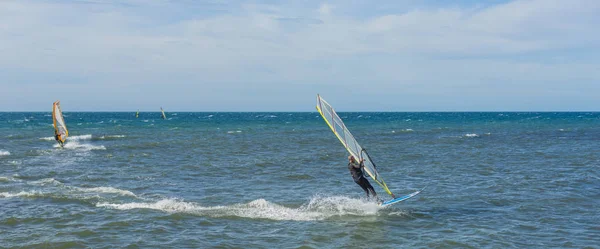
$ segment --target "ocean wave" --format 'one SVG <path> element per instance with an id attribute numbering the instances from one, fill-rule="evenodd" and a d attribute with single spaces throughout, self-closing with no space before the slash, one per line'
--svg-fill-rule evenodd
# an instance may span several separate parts
<path id="1" fill-rule="evenodd" d="M 68 140 L 73 141 L 88 140 L 92 139 L 92 135 L 90 134 L 85 134 L 87 135 L 70 136 L 69 135 Z"/>
<path id="2" fill-rule="evenodd" d="M 96 187 L 90 188 L 76 187 L 72 187 L 75 189 L 83 192 L 100 193 L 117 194 L 121 195 L 126 196 L 138 197 L 135 194 L 130 191 L 111 187 Z"/>
<path id="3" fill-rule="evenodd" d="M 111 203 L 107 202 L 100 202 L 95 205 L 98 207 L 116 209 L 120 210 L 143 209 L 151 209 L 171 213 L 185 213 L 203 216 L 216 217 L 240 217 L 254 219 L 287 220 L 301 221 L 322 220 L 332 217 L 349 215 L 358 216 L 374 216 L 381 208 L 376 203 L 368 201 L 341 196 L 319 197 L 312 197 L 309 202 L 297 208 L 292 208 L 270 202 L 264 199 L 259 199 L 246 203 L 242 203 L 225 206 L 218 206 L 206 207 L 196 203 L 183 201 L 176 199 L 165 199 L 154 202 Z"/>
<path id="4" fill-rule="evenodd" d="M 277 118 L 277 116 L 275 115 L 270 115 L 264 114 L 266 115 L 256 115 L 255 118 Z"/>
<path id="5" fill-rule="evenodd" d="M 0 182 L 9 182 L 14 181 L 16 180 L 12 177 L 6 177 L 0 176 Z"/>
<path id="6" fill-rule="evenodd" d="M 226 133 L 231 134 L 236 133 L 240 133 L 243 131 L 239 130 L 235 130 L 237 131 L 229 131 Z"/>
<path id="7" fill-rule="evenodd" d="M 124 138 L 127 136 L 123 135 L 104 135 L 97 138 L 97 139 L 101 140 L 110 139 L 120 138 Z"/>
<path id="8" fill-rule="evenodd" d="M 87 134 L 85 135 L 70 136 L 66 139 L 69 141 L 73 141 L 88 140 L 92 139 L 92 135 L 91 134 Z M 55 140 L 54 136 L 50 136 L 48 137 L 44 137 L 38 138 L 41 140 L 49 141 L 53 141 Z"/>
<path id="9" fill-rule="evenodd" d="M 465 134 L 464 137 L 472 138 L 479 137 L 481 137 L 477 134 L 473 133 L 468 133 L 470 134 Z"/>
<path id="10" fill-rule="evenodd" d="M 0 151 L 0 156 L 7 156 L 11 154 L 9 151 L 1 150 Z"/>
<path id="11" fill-rule="evenodd" d="M 66 142 L 62 148 L 67 149 L 73 149 L 86 151 L 97 150 L 106 150 L 106 147 L 102 145 L 97 145 L 85 144 L 81 144 L 76 141 L 69 141 L 71 142 Z M 55 148 L 59 148 L 62 147 L 58 144 L 55 144 L 54 146 Z"/>
<path id="12" fill-rule="evenodd" d="M 118 204 L 105 202 L 100 203 L 100 202 L 95 205 L 98 207 L 103 207 L 121 210 L 140 209 L 151 209 L 163 211 L 168 212 L 188 212 L 201 209 L 203 208 L 198 206 L 194 204 L 181 201 L 174 199 L 165 199 L 152 203 L 148 203 L 138 202 Z"/>
<path id="13" fill-rule="evenodd" d="M 17 197 L 24 198 L 49 198 L 54 200 L 69 201 L 81 201 L 87 203 L 94 203 L 98 201 L 100 197 L 96 195 L 90 196 L 82 195 L 78 195 L 70 193 L 66 193 L 59 191 L 54 190 L 48 191 L 32 190 L 27 191 L 21 191 L 16 193 L 6 192 L 0 192 L 0 198 L 13 198 Z"/>
<path id="14" fill-rule="evenodd" d="M 70 186 L 59 181 L 53 178 L 45 178 L 31 181 L 26 181 L 26 184 L 32 186 L 38 186 L 33 190 L 23 190 L 19 193 L 4 193 L 0 196 L 5 197 L 46 197 L 62 199 L 75 200 L 94 201 L 94 203 L 105 198 L 113 199 L 117 195 L 138 198 L 135 194 L 130 191 L 111 187 L 89 187 L 91 188 L 84 187 Z M 9 177 L 0 177 L 0 182 L 5 181 L 21 181 L 21 180 Z"/>
<path id="15" fill-rule="evenodd" d="M 0 192 L 0 197 L 6 198 L 19 197 L 34 197 L 43 196 L 43 193 L 39 191 L 20 191 L 22 192 L 14 193 L 4 192 Z"/>
<path id="16" fill-rule="evenodd" d="M 56 185 L 62 185 L 63 183 L 53 178 L 46 178 L 38 180 L 29 182 L 28 184 L 37 185 L 49 185 L 47 184 Z"/>
<path id="17" fill-rule="evenodd" d="M 402 129 L 398 132 L 408 133 L 409 132 L 414 132 L 414 130 L 409 128 L 410 129 Z M 396 133 L 397 132 L 396 130 L 392 130 L 392 133 Z"/>

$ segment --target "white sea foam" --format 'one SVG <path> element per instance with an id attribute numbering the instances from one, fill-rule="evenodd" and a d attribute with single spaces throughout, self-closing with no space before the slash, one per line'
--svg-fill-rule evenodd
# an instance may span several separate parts
<path id="1" fill-rule="evenodd" d="M 407 133 L 410 132 L 414 132 L 414 130 L 409 128 L 410 129 L 403 129 L 399 131 L 401 132 Z M 396 130 L 392 130 L 392 133 L 396 133 Z"/>
<path id="2" fill-rule="evenodd" d="M 87 140 L 92 139 L 92 135 L 90 134 L 85 134 L 87 135 L 70 136 L 69 135 L 68 140 L 73 141 Z"/>
<path id="3" fill-rule="evenodd" d="M 472 137 L 470 138 L 475 137 L 479 137 L 479 135 L 474 133 L 471 133 L 463 135 L 466 137 Z"/>
<path id="4" fill-rule="evenodd" d="M 102 145 L 97 145 L 85 144 L 81 144 L 76 141 L 69 141 L 65 143 L 63 148 L 66 149 L 71 149 L 87 151 L 96 150 L 106 150 L 106 147 Z M 60 148 L 60 146 L 59 144 L 55 144 L 54 147 L 56 148 Z"/>
<path id="5" fill-rule="evenodd" d="M 303 221 L 316 220 L 320 220 L 332 217 L 349 215 L 360 216 L 375 216 L 380 208 L 376 203 L 367 201 L 340 196 L 333 196 L 331 197 L 313 197 L 308 203 L 296 208 L 292 208 L 273 203 L 263 199 L 259 199 L 246 203 L 235 204 L 227 206 L 218 206 L 206 207 L 199 204 L 175 199 L 166 199 L 155 202 L 110 203 L 107 202 L 97 203 L 96 207 L 100 207 L 123 210 L 138 209 L 152 209 L 172 213 L 186 213 L 203 216 L 216 217 L 222 217 L 233 216 L 254 219 L 289 220 Z"/>
<path id="6" fill-rule="evenodd" d="M 74 141 L 87 140 L 92 139 L 92 135 L 91 134 L 87 134 L 85 135 L 69 136 L 67 139 L 67 141 Z M 43 137 L 39 138 L 40 140 L 53 141 L 55 140 L 54 136 L 50 136 L 48 137 Z"/>
<path id="7" fill-rule="evenodd" d="M 137 197 L 135 194 L 130 191 L 111 187 L 100 187 L 88 188 L 74 187 L 78 190 L 83 192 L 100 193 L 119 194 L 119 195 Z"/>
<path id="8" fill-rule="evenodd" d="M 101 136 L 97 139 L 103 139 L 118 138 L 123 138 L 127 136 L 124 135 L 105 135 Z"/>
<path id="9" fill-rule="evenodd" d="M 1 150 L 0 151 L 0 156 L 7 156 L 11 154 L 9 151 Z"/>
<path id="10" fill-rule="evenodd" d="M 150 209 L 159 210 L 167 212 L 171 212 L 175 213 L 182 212 L 190 212 L 196 210 L 202 209 L 202 207 L 197 206 L 193 203 L 189 203 L 173 199 L 165 199 L 153 203 L 149 203 L 137 202 L 120 204 L 108 203 L 97 203 L 96 206 L 122 210 L 139 209 Z"/>
<path id="11" fill-rule="evenodd" d="M 240 133 L 243 131 L 239 130 L 235 130 L 237 131 L 230 131 L 226 132 L 229 134 L 236 133 Z"/>
<path id="12" fill-rule="evenodd" d="M 55 178 L 44 178 L 36 181 L 32 181 L 27 184 L 38 185 L 62 185 L 63 183 L 59 181 L 54 179 Z"/>
<path id="13" fill-rule="evenodd" d="M 13 181 L 13 178 L 11 177 L 0 177 L 0 182 L 8 182 Z"/>
<path id="14" fill-rule="evenodd" d="M 4 192 L 0 192 L 0 197 L 6 198 L 19 197 L 29 197 L 38 196 L 42 194 L 41 192 L 37 191 L 20 191 L 22 192 L 14 193 Z"/>

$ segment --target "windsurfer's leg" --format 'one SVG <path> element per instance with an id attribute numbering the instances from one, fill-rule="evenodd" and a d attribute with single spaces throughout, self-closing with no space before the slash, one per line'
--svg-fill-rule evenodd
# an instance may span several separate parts
<path id="1" fill-rule="evenodd" d="M 363 178 L 362 177 L 361 181 L 363 189 L 366 189 L 366 191 L 370 192 L 366 195 L 369 196 L 369 193 L 374 197 L 377 197 L 377 195 L 373 187 L 367 179 Z"/>
<path id="2" fill-rule="evenodd" d="M 368 185 L 368 189 L 372 192 L 373 197 L 377 197 L 377 195 L 372 185 L 367 181 L 366 181 Z"/>
<path id="3" fill-rule="evenodd" d="M 356 183 L 364 190 L 368 198 L 369 196 L 370 198 L 369 187 L 370 185 L 368 181 L 363 177 L 361 177 Z"/>

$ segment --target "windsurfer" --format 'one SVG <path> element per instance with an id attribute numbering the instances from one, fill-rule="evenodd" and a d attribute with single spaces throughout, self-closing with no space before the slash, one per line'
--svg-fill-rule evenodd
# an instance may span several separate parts
<path id="1" fill-rule="evenodd" d="M 59 146 L 63 146 L 63 143 L 61 139 L 61 134 L 55 133 L 55 136 L 54 137 L 56 141 L 61 145 Z"/>
<path id="2" fill-rule="evenodd" d="M 352 155 L 347 158 L 349 159 L 348 168 L 350 172 L 355 183 L 357 183 L 365 192 L 368 198 L 369 198 L 371 193 L 375 199 L 377 195 L 374 189 L 367 179 L 365 178 L 363 173 L 364 163 L 364 159 L 362 159 L 358 163 Z"/>

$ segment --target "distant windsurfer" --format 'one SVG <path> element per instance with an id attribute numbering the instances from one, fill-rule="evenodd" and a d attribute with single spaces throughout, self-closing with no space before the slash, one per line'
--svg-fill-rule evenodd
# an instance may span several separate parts
<path id="1" fill-rule="evenodd" d="M 348 168 L 349 169 L 353 179 L 355 183 L 357 183 L 365 192 L 368 198 L 369 198 L 371 193 L 374 198 L 378 197 L 374 189 L 367 179 L 365 178 L 363 173 L 364 163 L 364 159 L 362 159 L 358 163 L 352 155 L 347 158 L 349 159 Z"/>
<path id="2" fill-rule="evenodd" d="M 58 142 L 61 147 L 63 147 L 63 143 L 61 139 L 61 134 L 59 134 L 55 132 L 55 136 L 54 137 L 57 142 Z"/>

